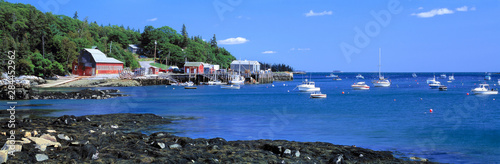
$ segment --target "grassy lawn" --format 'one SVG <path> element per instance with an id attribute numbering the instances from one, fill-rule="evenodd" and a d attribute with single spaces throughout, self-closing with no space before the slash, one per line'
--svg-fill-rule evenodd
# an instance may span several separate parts
<path id="1" fill-rule="evenodd" d="M 159 68 L 166 69 L 169 67 L 165 65 L 160 63 L 151 63 L 150 65 L 154 66 Z"/>

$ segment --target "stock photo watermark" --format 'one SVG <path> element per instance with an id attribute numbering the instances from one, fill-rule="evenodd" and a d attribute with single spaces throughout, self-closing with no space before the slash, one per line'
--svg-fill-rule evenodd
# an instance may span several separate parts
<path id="1" fill-rule="evenodd" d="M 371 43 L 371 39 L 375 38 L 381 33 L 382 29 L 387 27 L 391 23 L 393 15 L 397 15 L 403 11 L 403 8 L 398 0 L 390 0 L 387 5 L 387 9 L 378 11 L 373 11 L 375 10 L 370 11 L 370 15 L 371 15 L 373 19 L 365 24 L 364 29 L 359 28 L 361 27 L 355 26 L 354 29 L 355 34 L 352 43 L 341 42 L 339 46 L 342 53 L 345 58 L 347 63 L 351 63 L 351 56 L 354 54 L 358 54 Z"/>
<path id="2" fill-rule="evenodd" d="M 228 12 L 231 12 L 244 1 L 242 0 L 228 0 L 224 1 L 220 0 L 214 0 L 212 4 L 220 20 L 220 21 L 224 21 L 224 14 Z"/>
<path id="3" fill-rule="evenodd" d="M 291 114 L 289 114 L 286 107 L 284 107 L 281 111 L 274 108 L 272 111 L 274 115 L 269 121 L 268 127 L 264 128 L 258 132 L 258 138 L 265 138 L 274 139 L 276 133 L 282 132 L 291 122 L 293 119 L 297 117 L 297 115 Z"/>
<path id="4" fill-rule="evenodd" d="M 47 12 L 52 12 L 53 14 L 57 14 L 59 11 L 61 5 L 63 5 L 67 4 L 70 0 L 39 0 L 38 3 L 41 7 L 42 8 Z"/>
<path id="5" fill-rule="evenodd" d="M 16 88 L 15 83 L 16 69 L 16 65 L 15 58 L 16 60 L 16 55 L 15 51 L 9 51 L 7 54 L 8 60 L 7 71 L 8 79 L 3 81 L 8 83 L 7 87 L 8 91 L 7 92 L 8 100 L 7 104 L 8 108 L 7 110 L 9 115 L 9 117 L 7 125 L 10 130 L 8 131 L 7 136 L 7 144 L 6 142 L 7 150 L 9 155 L 15 156 L 14 152 L 15 152 L 16 147 L 15 143 L 16 137 L 15 138 L 16 120 L 16 107 L 17 103 L 16 98 Z"/>

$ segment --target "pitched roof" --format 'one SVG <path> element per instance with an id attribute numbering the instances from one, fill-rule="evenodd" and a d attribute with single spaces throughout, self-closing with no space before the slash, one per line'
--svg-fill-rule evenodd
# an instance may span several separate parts
<path id="1" fill-rule="evenodd" d="M 193 66 L 197 67 L 203 64 L 203 62 L 186 62 L 184 66 L 186 67 L 187 66 Z"/>
<path id="2" fill-rule="evenodd" d="M 133 44 L 129 44 L 129 47 L 136 49 L 139 48 L 138 46 Z"/>
<path id="3" fill-rule="evenodd" d="M 252 65 L 259 65 L 261 64 L 257 61 L 253 61 L 241 60 L 235 60 L 230 64 L 234 64 L 238 65 L 236 64 Z"/>
<path id="4" fill-rule="evenodd" d="M 83 49 L 88 52 L 89 52 L 94 59 L 96 63 L 124 63 L 120 61 L 115 59 L 115 58 L 108 57 L 103 53 L 100 50 L 96 49 Z"/>

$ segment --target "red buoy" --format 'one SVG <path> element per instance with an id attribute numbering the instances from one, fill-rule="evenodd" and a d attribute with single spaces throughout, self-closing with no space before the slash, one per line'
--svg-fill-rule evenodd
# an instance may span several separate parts
<path id="1" fill-rule="evenodd" d="M 346 93 L 344 92 L 343 90 L 342 94 Z"/>
<path id="2" fill-rule="evenodd" d="M 433 111 L 433 109 L 430 109 L 429 112 L 432 113 Z"/>
<path id="3" fill-rule="evenodd" d="M 466 94 L 469 95 L 469 93 Z"/>

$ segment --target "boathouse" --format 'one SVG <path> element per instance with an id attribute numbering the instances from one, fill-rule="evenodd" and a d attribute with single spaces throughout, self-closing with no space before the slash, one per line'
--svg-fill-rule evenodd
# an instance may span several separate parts
<path id="1" fill-rule="evenodd" d="M 235 60 L 230 64 L 231 69 L 237 72 L 245 73 L 246 72 L 251 73 L 255 73 L 260 71 L 260 63 L 257 61 L 238 60 Z"/>
<path id="2" fill-rule="evenodd" d="M 95 76 L 101 74 L 116 74 L 120 73 L 123 69 L 123 62 L 117 60 L 113 58 L 107 57 L 104 53 L 97 49 L 84 49 L 80 51 L 80 55 L 78 56 L 78 60 L 73 63 L 73 67 L 72 74 L 83 76 Z"/>
<path id="3" fill-rule="evenodd" d="M 185 73 L 202 74 L 204 73 L 204 63 L 202 62 L 186 62 L 184 65 L 184 71 Z"/>

